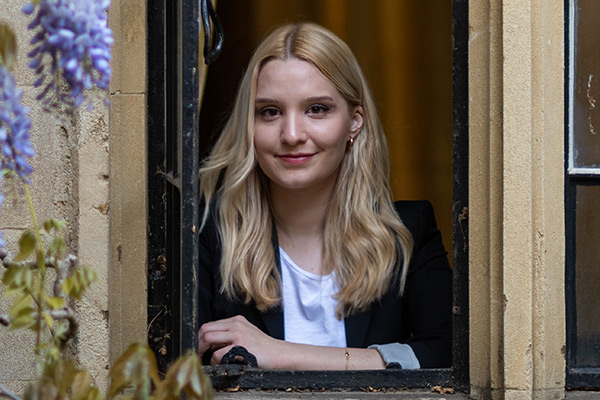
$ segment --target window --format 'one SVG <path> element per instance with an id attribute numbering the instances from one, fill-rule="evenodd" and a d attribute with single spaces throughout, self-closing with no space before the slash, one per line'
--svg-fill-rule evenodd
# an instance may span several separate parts
<path id="1" fill-rule="evenodd" d="M 600 270 L 598 266 L 600 251 L 597 243 L 600 238 L 600 215 L 596 208 L 600 193 L 600 117 L 596 102 L 600 97 L 600 56 L 597 39 L 600 34 L 600 4 L 593 0 L 569 0 L 568 4 L 567 61 L 567 119 L 565 204 L 566 210 L 566 247 L 567 355 L 567 387 L 572 389 L 583 388 L 599 388 L 600 366 L 600 298 L 597 291 L 600 286 Z"/>
<path id="2" fill-rule="evenodd" d="M 194 266 L 196 262 L 197 237 L 194 224 L 198 217 L 197 170 L 201 157 L 208 149 L 226 108 L 236 88 L 239 75 L 256 43 L 249 43 L 250 32 L 260 37 L 257 26 L 278 8 L 295 18 L 302 17 L 307 10 L 321 10 L 320 1 L 298 1 L 296 8 L 283 7 L 278 0 L 270 2 L 220 1 L 218 11 L 224 26 L 226 47 L 234 48 L 234 59 L 226 63 L 240 62 L 238 71 L 230 66 L 209 69 L 203 106 L 199 112 L 199 99 L 198 49 L 198 2 L 150 0 L 148 4 L 148 44 L 149 88 L 148 153 L 149 227 L 148 306 L 149 340 L 157 355 L 160 368 L 187 349 L 194 347 L 198 326 L 194 317 L 197 306 Z M 357 388 L 368 386 L 393 387 L 420 387 L 432 385 L 446 385 L 466 388 L 468 381 L 468 304 L 467 249 L 468 227 L 467 189 L 468 119 L 467 62 L 468 18 L 467 1 L 455 0 L 452 6 L 453 48 L 453 100 L 449 99 L 450 87 L 441 90 L 439 81 L 429 82 L 427 87 L 415 87 L 415 99 L 427 97 L 427 101 L 438 101 L 429 94 L 437 90 L 437 97 L 448 96 L 448 102 L 453 101 L 453 116 L 448 109 L 448 123 L 453 118 L 453 134 L 451 139 L 448 130 L 437 129 L 448 143 L 445 147 L 432 140 L 421 145 L 431 151 L 447 153 L 453 169 L 423 160 L 417 166 L 426 176 L 436 169 L 446 171 L 448 192 L 441 207 L 434 203 L 439 223 L 447 219 L 446 247 L 453 255 L 455 300 L 454 305 L 454 364 L 452 369 L 404 371 L 315 372 L 257 371 L 229 368 L 229 372 L 213 377 L 214 384 L 268 388 L 303 387 Z M 428 59 L 423 55 L 436 50 L 415 47 L 411 49 L 417 63 L 423 57 L 424 67 L 438 61 L 443 57 L 439 51 Z M 372 42 L 364 44 L 365 57 L 358 56 L 362 64 L 368 57 L 378 57 L 372 44 L 381 38 L 371 34 Z M 232 29 L 227 26 L 227 14 L 244 15 L 244 23 Z M 377 12 L 376 2 L 363 2 L 364 13 Z M 356 28 L 366 32 L 375 27 L 361 26 L 363 18 L 356 18 Z M 412 130 L 410 121 L 391 120 L 390 125 L 403 124 Z M 319 11 L 317 15 L 331 16 L 330 23 L 340 23 L 336 16 Z M 227 69 L 233 71 L 234 77 L 218 78 Z M 393 46 L 398 44 L 396 36 L 386 40 Z M 443 9 L 435 1 L 429 11 Z M 378 74 L 380 65 L 372 64 L 373 74 Z M 414 196 L 431 198 L 426 191 Z M 419 6 L 408 2 L 415 13 Z M 220 98 L 226 106 L 215 104 Z M 325 25 L 325 20 L 314 19 Z M 368 76 L 368 66 L 363 65 Z M 452 161 L 449 155 L 452 146 Z"/>

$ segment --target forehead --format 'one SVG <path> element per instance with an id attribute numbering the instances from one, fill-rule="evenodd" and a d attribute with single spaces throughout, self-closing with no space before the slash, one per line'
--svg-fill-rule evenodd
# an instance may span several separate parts
<path id="1" fill-rule="evenodd" d="M 313 92 L 320 92 L 331 95 L 336 94 L 341 96 L 332 82 L 323 75 L 312 63 L 296 58 L 292 58 L 287 60 L 277 59 L 272 59 L 263 64 L 258 75 L 257 82 L 257 97 L 273 93 L 276 93 L 292 95 L 297 93 L 314 95 L 319 93 L 310 93 Z"/>

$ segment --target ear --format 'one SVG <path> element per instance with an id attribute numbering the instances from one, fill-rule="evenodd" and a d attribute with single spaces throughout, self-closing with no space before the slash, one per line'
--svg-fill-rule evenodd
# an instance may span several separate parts
<path id="1" fill-rule="evenodd" d="M 356 106 L 351 112 L 351 117 L 352 121 L 350 131 L 350 137 L 355 138 L 360 132 L 363 126 L 364 121 L 363 116 L 364 112 L 362 106 Z"/>

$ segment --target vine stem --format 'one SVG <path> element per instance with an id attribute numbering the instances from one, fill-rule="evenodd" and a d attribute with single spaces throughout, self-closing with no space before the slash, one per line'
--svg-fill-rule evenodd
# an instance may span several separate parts
<path id="1" fill-rule="evenodd" d="M 43 254 L 43 245 L 40 230 L 32 199 L 28 184 L 24 184 L 24 188 L 27 201 L 30 213 L 34 227 L 37 241 L 38 250 Z M 40 267 L 44 276 L 45 274 L 45 261 L 42 257 L 42 259 L 37 261 L 41 261 L 42 265 Z"/>
<path id="2" fill-rule="evenodd" d="M 39 355 L 39 348 L 41 340 L 42 322 L 43 306 L 44 298 L 43 298 L 45 287 L 45 263 L 43 243 L 42 241 L 41 234 L 28 184 L 24 183 L 24 189 L 26 198 L 35 232 L 37 245 L 36 259 L 41 277 L 41 281 L 39 285 L 39 291 L 38 298 L 36 302 L 39 309 L 37 313 L 36 324 L 36 347 L 35 352 L 38 357 Z M 37 367 L 40 368 L 39 362 Z"/>
<path id="3" fill-rule="evenodd" d="M 14 393 L 6 388 L 1 384 L 0 385 L 0 397 L 6 397 L 12 400 L 22 400 L 19 396 Z"/>

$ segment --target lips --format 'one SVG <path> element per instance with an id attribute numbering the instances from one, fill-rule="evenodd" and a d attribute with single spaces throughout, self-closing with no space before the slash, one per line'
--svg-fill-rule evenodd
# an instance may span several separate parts
<path id="1" fill-rule="evenodd" d="M 277 159 L 278 158 L 285 163 L 293 165 L 297 165 L 305 163 L 309 161 L 317 153 L 291 153 L 285 154 L 277 155 Z"/>

